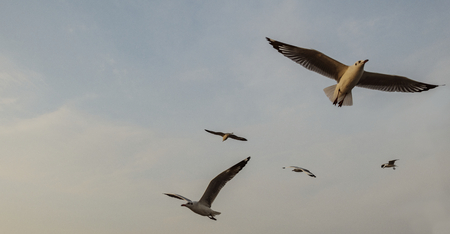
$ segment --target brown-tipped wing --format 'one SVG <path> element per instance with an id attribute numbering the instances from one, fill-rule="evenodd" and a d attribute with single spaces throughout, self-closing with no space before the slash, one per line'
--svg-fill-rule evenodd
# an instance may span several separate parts
<path id="1" fill-rule="evenodd" d="M 438 85 L 427 84 L 410 79 L 406 77 L 400 76 L 383 74 L 364 71 L 364 72 L 357 86 L 365 88 L 372 89 L 389 92 L 420 92 L 429 90 L 434 88 L 438 86 Z"/>
<path id="2" fill-rule="evenodd" d="M 280 42 L 266 37 L 270 44 L 279 52 L 290 59 L 308 69 L 335 80 L 339 82 L 340 79 L 345 72 L 347 70 L 348 66 L 341 63 L 316 50 L 302 48 Z"/>
<path id="3" fill-rule="evenodd" d="M 313 173 L 308 170 L 303 168 L 303 171 L 308 175 L 311 177 L 317 178 L 316 177 Z"/>
<path id="4" fill-rule="evenodd" d="M 228 181 L 230 181 L 247 163 L 250 159 L 250 157 L 248 157 L 235 165 L 224 171 L 214 178 L 209 184 L 203 195 L 199 201 L 199 203 L 201 203 L 209 207 L 211 207 L 211 205 L 220 191 Z"/>
<path id="5" fill-rule="evenodd" d="M 176 194 L 164 193 L 165 195 L 175 198 L 182 200 L 184 200 L 191 203 L 192 201 L 189 199 L 183 196 Z"/>
<path id="6" fill-rule="evenodd" d="M 223 136 L 226 134 L 221 132 L 216 132 L 205 129 L 205 131 L 207 131 L 209 133 L 217 135 Z"/>
<path id="7" fill-rule="evenodd" d="M 247 141 L 247 139 L 242 137 L 237 136 L 233 134 L 230 134 L 229 137 L 230 138 L 237 140 L 243 141 Z"/>
<path id="8" fill-rule="evenodd" d="M 395 163 L 395 161 L 399 160 L 397 159 L 393 160 L 392 160 L 387 163 L 390 165 L 394 165 Z"/>

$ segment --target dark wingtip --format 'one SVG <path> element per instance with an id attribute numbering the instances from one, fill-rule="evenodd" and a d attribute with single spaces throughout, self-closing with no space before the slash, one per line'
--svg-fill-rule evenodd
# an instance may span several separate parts
<path id="1" fill-rule="evenodd" d="M 268 40 L 269 44 L 273 46 L 273 48 L 280 52 L 281 53 L 283 52 L 281 51 L 280 50 L 280 46 L 283 44 L 275 40 L 271 39 L 267 37 L 265 38 Z"/>
<path id="2" fill-rule="evenodd" d="M 425 91 L 427 91 L 435 88 L 439 86 L 445 86 L 445 84 L 443 85 L 439 85 L 425 84 L 426 88 L 427 89 L 424 89 L 418 92 Z"/>

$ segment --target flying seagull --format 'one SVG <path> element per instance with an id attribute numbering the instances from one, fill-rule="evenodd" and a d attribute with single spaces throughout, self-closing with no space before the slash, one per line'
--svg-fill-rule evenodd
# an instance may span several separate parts
<path id="1" fill-rule="evenodd" d="M 214 216 L 222 213 L 215 211 L 211 209 L 211 205 L 218 194 L 225 184 L 233 178 L 247 163 L 250 159 L 250 156 L 235 165 L 224 171 L 214 178 L 209 184 L 203 195 L 199 201 L 193 201 L 187 198 L 177 194 L 164 193 L 164 194 L 174 198 L 187 201 L 187 203 L 180 205 L 186 207 L 193 211 L 193 212 L 203 216 L 206 216 L 213 220 L 217 220 Z"/>
<path id="2" fill-rule="evenodd" d="M 364 65 L 370 60 L 360 60 L 349 66 L 343 64 L 316 50 L 302 48 L 287 44 L 268 38 L 266 38 L 269 42 L 277 51 L 306 68 L 332 79 L 336 80 L 337 84 L 325 88 L 324 91 L 327 96 L 334 105 L 343 106 L 350 106 L 353 104 L 351 91 L 355 86 L 389 92 L 420 92 L 435 88 L 439 85 L 427 84 L 412 80 L 402 76 L 390 75 L 364 71 Z"/>
<path id="3" fill-rule="evenodd" d="M 385 168 L 388 167 L 386 168 L 392 167 L 394 171 L 396 166 L 397 168 L 397 165 L 395 165 L 395 161 L 400 160 L 398 159 L 394 159 L 396 160 L 392 160 L 387 163 L 381 165 L 381 168 Z"/>
<path id="4" fill-rule="evenodd" d="M 290 168 L 295 168 L 291 171 L 298 172 L 304 172 L 311 177 L 317 178 L 316 177 L 316 176 L 308 170 L 307 169 L 295 166 L 290 166 L 288 167 L 283 167 L 283 169 Z"/>
<path id="5" fill-rule="evenodd" d="M 205 131 L 206 131 L 212 134 L 219 135 L 223 137 L 223 141 L 228 140 L 226 139 L 231 138 L 237 140 L 243 141 L 247 141 L 248 140 L 242 137 L 237 136 L 232 133 L 226 133 L 220 132 L 216 132 L 205 129 Z"/>

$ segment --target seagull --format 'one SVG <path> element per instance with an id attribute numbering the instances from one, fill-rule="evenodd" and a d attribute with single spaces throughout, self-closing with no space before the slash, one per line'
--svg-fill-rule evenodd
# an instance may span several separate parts
<path id="1" fill-rule="evenodd" d="M 316 50 L 302 48 L 280 42 L 266 37 L 269 42 L 277 51 L 306 68 L 329 78 L 336 80 L 337 84 L 325 88 L 324 91 L 327 96 L 334 105 L 343 106 L 350 106 L 353 104 L 351 91 L 355 86 L 389 92 L 420 92 L 435 88 L 440 85 L 435 85 L 423 83 L 401 76 L 383 74 L 364 71 L 364 65 L 370 60 L 360 60 L 349 66 L 343 64 Z"/>
<path id="2" fill-rule="evenodd" d="M 211 209 L 211 205 L 218 194 L 225 184 L 233 178 L 247 163 L 250 159 L 250 156 L 235 165 L 224 171 L 214 178 L 209 184 L 203 195 L 199 201 L 193 201 L 183 196 L 176 194 L 164 193 L 165 195 L 182 200 L 184 200 L 188 203 L 180 205 L 186 207 L 195 213 L 200 214 L 198 215 L 206 216 L 213 220 L 217 219 L 213 217 L 222 213 L 215 211 Z"/>
<path id="3" fill-rule="evenodd" d="M 394 168 L 398 166 L 396 164 L 395 166 L 395 161 L 400 160 L 398 159 L 394 159 L 396 160 L 392 160 L 387 163 L 381 165 L 381 168 L 392 167 L 394 171 L 396 169 Z"/>
<path id="4" fill-rule="evenodd" d="M 317 178 L 316 177 L 316 176 L 308 170 L 307 169 L 295 166 L 290 166 L 288 167 L 283 167 L 283 169 L 290 168 L 295 168 L 291 171 L 298 172 L 304 172 L 311 177 Z"/>
<path id="5" fill-rule="evenodd" d="M 205 129 L 205 131 L 206 131 L 212 134 L 219 135 L 223 137 L 223 141 L 228 140 L 226 139 L 231 138 L 237 140 L 243 141 L 247 141 L 248 140 L 242 137 L 237 136 L 232 133 L 226 133 L 220 132 L 216 132 Z"/>

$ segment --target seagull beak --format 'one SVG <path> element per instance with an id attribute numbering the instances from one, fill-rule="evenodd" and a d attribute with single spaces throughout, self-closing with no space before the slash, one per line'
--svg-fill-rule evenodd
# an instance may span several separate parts
<path id="1" fill-rule="evenodd" d="M 365 60 L 364 60 L 363 64 L 364 62 L 364 64 L 368 62 L 370 60 L 367 59 Z"/>

